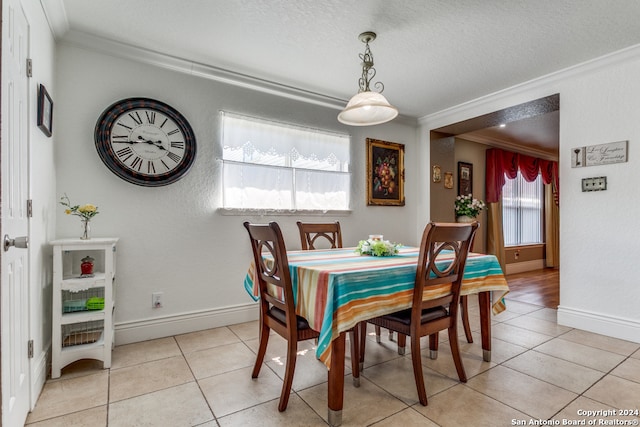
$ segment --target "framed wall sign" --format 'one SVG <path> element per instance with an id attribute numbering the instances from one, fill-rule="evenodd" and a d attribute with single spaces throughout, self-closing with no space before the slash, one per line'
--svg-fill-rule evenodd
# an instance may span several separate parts
<path id="1" fill-rule="evenodd" d="M 44 85 L 40 84 L 38 89 L 37 116 L 37 124 L 44 134 L 51 138 L 52 132 L 53 110 L 53 102 Z"/>
<path id="2" fill-rule="evenodd" d="M 396 143 L 367 138 L 367 205 L 381 205 L 404 206 L 405 202 L 404 191 L 404 145 Z"/>
<path id="3" fill-rule="evenodd" d="M 439 165 L 435 165 L 433 166 L 432 179 L 434 183 L 440 183 L 442 179 L 441 167 Z"/>
<path id="4" fill-rule="evenodd" d="M 453 189 L 454 186 L 453 181 L 453 173 L 451 172 L 445 172 L 444 175 L 444 187 L 447 189 Z"/>
<path id="5" fill-rule="evenodd" d="M 472 195 L 473 187 L 473 165 L 469 163 L 462 162 L 458 162 L 458 195 Z"/>

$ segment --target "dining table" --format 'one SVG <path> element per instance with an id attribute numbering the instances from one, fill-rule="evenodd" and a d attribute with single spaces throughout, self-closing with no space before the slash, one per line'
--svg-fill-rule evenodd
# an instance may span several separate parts
<path id="1" fill-rule="evenodd" d="M 419 248 L 403 246 L 392 256 L 372 256 L 359 254 L 354 247 L 333 249 L 287 251 L 296 310 L 296 314 L 307 319 L 310 327 L 320 333 L 315 356 L 328 367 L 328 423 L 333 426 L 341 426 L 344 390 L 345 356 L 345 333 L 363 321 L 411 307 L 419 253 Z M 491 361 L 491 313 L 498 314 L 506 309 L 504 297 L 510 290 L 497 258 L 493 255 L 469 253 L 465 267 L 460 295 L 478 294 L 483 360 Z M 255 301 L 259 299 L 259 290 L 255 279 L 255 267 L 252 261 L 244 280 L 244 288 Z M 423 300 L 435 299 L 448 293 L 450 286 L 444 284 L 424 291 Z M 450 252 L 443 251 L 435 261 L 443 267 L 454 257 Z"/>

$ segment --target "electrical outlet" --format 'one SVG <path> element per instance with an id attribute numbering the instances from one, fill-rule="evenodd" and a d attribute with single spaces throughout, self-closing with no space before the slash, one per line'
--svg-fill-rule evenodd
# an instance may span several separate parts
<path id="1" fill-rule="evenodd" d="M 162 308 L 163 306 L 163 292 L 156 292 L 152 293 L 152 308 Z"/>

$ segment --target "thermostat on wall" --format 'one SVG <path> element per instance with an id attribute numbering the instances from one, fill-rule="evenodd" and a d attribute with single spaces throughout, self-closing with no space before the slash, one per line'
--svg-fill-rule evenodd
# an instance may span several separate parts
<path id="1" fill-rule="evenodd" d="M 582 192 L 595 191 L 601 191 L 606 190 L 607 185 L 607 181 L 605 176 L 601 177 L 583 178 L 582 181 Z"/>

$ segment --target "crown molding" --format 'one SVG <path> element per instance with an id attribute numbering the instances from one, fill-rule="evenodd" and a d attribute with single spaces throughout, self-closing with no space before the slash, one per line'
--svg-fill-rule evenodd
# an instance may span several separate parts
<path id="1" fill-rule="evenodd" d="M 418 118 L 418 122 L 421 126 L 425 126 L 429 129 L 435 129 L 485 114 L 520 103 L 558 93 L 560 84 L 570 79 L 580 78 L 602 70 L 609 67 L 630 61 L 640 59 L 640 44 L 638 44 L 549 74 L 531 80 L 478 98 L 438 112 Z"/>
<path id="2" fill-rule="evenodd" d="M 274 82 L 244 74 L 205 64 L 200 63 L 101 37 L 91 34 L 67 29 L 63 37 L 59 39 L 60 43 L 125 59 L 201 78 L 208 79 L 231 85 L 303 102 L 338 110 L 342 110 L 349 100 L 330 96 Z M 418 127 L 417 118 L 400 114 L 394 121 L 403 124 Z M 62 0 L 40 0 L 44 2 L 58 1 Z"/>
<path id="3" fill-rule="evenodd" d="M 63 0 L 40 0 L 40 4 L 42 8 L 51 31 L 55 40 L 60 40 L 69 30 L 69 24 L 66 15 L 66 10 L 64 6 Z"/>
<path id="4" fill-rule="evenodd" d="M 193 76 L 212 80 L 265 93 L 335 109 L 340 110 L 347 104 L 346 100 L 317 93 L 231 71 L 221 68 L 192 61 L 143 48 L 78 31 L 72 30 L 66 32 L 60 43 L 93 51 L 98 51 L 105 54 L 170 70 Z"/>

